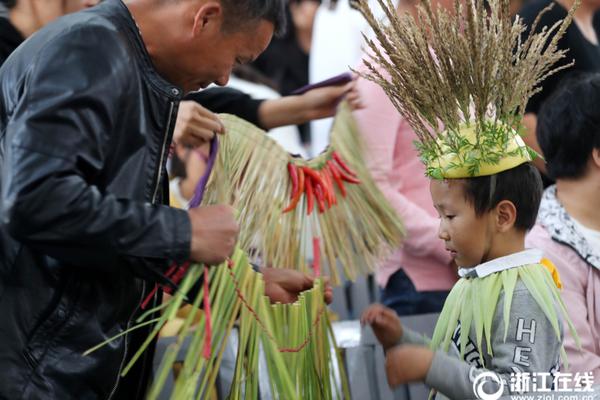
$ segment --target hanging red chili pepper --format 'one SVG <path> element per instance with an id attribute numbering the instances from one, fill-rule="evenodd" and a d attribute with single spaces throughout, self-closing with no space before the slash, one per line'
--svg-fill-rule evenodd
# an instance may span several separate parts
<path id="1" fill-rule="evenodd" d="M 287 213 L 295 209 L 302 196 L 304 192 L 304 187 L 305 183 L 304 173 L 302 168 L 296 168 L 298 181 L 297 183 L 297 187 L 295 192 L 295 196 L 287 207 L 283 211 L 283 213 Z"/>
<path id="2" fill-rule="evenodd" d="M 313 186 L 312 179 L 310 175 L 306 174 L 305 177 L 305 189 L 307 204 L 307 215 L 309 215 L 312 213 L 314 201 L 313 196 Z"/>
<path id="3" fill-rule="evenodd" d="M 336 151 L 332 152 L 332 155 L 335 160 L 345 172 L 349 174 L 354 177 L 357 177 L 356 173 L 346 164 Z"/>
<path id="4" fill-rule="evenodd" d="M 289 175 L 292 183 L 292 190 L 290 194 L 290 199 L 294 199 L 298 191 L 298 169 L 293 162 L 288 162 L 287 166 Z"/>
<path id="5" fill-rule="evenodd" d="M 319 213 L 323 213 L 325 210 L 325 202 L 324 198 L 323 187 L 320 185 L 315 185 L 314 189 L 315 197 L 317 200 L 318 207 L 319 211 Z"/>
<path id="6" fill-rule="evenodd" d="M 319 174 L 315 171 L 309 167 L 302 167 L 304 172 L 306 176 L 310 176 L 313 182 L 312 181 L 313 186 L 321 185 L 322 187 L 322 180 Z"/>
<path id="7" fill-rule="evenodd" d="M 327 163 L 335 181 L 343 197 L 346 197 L 347 192 L 342 179 L 339 171 L 333 162 L 334 161 L 328 160 Z"/>
<path id="8" fill-rule="evenodd" d="M 324 167 L 321 171 L 327 186 L 329 207 L 330 207 L 337 204 L 337 201 L 333 184 L 333 181 L 332 174 L 327 163 L 326 163 Z"/>
<path id="9" fill-rule="evenodd" d="M 356 184 L 360 184 L 361 182 L 360 180 L 354 177 L 346 175 L 341 171 L 338 172 L 340 172 L 340 176 L 342 180 L 351 183 Z"/>

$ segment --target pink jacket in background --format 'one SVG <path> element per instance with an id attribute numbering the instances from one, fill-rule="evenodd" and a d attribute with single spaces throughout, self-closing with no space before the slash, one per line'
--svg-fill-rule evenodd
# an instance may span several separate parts
<path id="1" fill-rule="evenodd" d="M 536 225 L 526 238 L 526 247 L 541 249 L 545 257 L 552 261 L 558 269 L 563 286 L 561 294 L 570 318 L 581 341 L 582 350 L 578 349 L 568 327 L 564 326 L 565 339 L 564 344 L 569 364 L 568 372 L 593 372 L 595 384 L 600 383 L 600 249 L 593 249 L 579 232 L 566 211 L 556 197 L 556 186 L 550 186 L 544 193 Z"/>
<path id="2" fill-rule="evenodd" d="M 367 107 L 354 113 L 364 138 L 367 152 L 366 156 L 369 169 L 380 189 L 401 217 L 407 232 L 403 246 L 381 265 L 377 272 L 377 281 L 380 286 L 385 287 L 390 276 L 402 267 L 414 284 L 418 291 L 449 290 L 457 279 L 456 270 L 450 266 L 451 258 L 438 234 L 439 221 L 430 196 L 429 182 L 424 173 L 425 169 L 419 158 L 413 143 L 417 136 L 388 99 L 383 90 L 376 84 L 361 78 L 356 82 L 362 101 Z"/>

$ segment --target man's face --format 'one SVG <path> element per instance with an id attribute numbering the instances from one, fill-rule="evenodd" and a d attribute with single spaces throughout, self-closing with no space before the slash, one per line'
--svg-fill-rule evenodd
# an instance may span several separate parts
<path id="1" fill-rule="evenodd" d="M 60 17 L 67 14 L 79 11 L 85 8 L 91 7 L 99 3 L 100 0 L 54 0 L 49 1 L 33 3 L 33 10 L 36 19 L 39 23 L 38 29 Z"/>
<path id="2" fill-rule="evenodd" d="M 451 254 L 459 267 L 473 267 L 483 262 L 488 261 L 492 235 L 489 213 L 485 213 L 481 216 L 477 216 L 473 205 L 468 202 L 464 194 L 464 182 L 460 180 L 438 180 L 432 179 L 430 185 L 431 196 L 435 207 L 439 215 L 440 223 L 438 234 L 440 239 L 444 240 L 446 248 Z"/>
<path id="3" fill-rule="evenodd" d="M 263 20 L 237 31 L 231 32 L 223 32 L 220 25 L 207 26 L 202 32 L 189 41 L 187 48 L 181 55 L 177 61 L 177 82 L 186 92 L 198 90 L 211 84 L 226 85 L 232 70 L 236 64 L 246 64 L 256 59 L 267 47 L 273 35 L 274 27 L 272 23 Z"/>
<path id="4" fill-rule="evenodd" d="M 76 12 L 86 8 L 94 6 L 98 4 L 101 0 L 65 0 L 64 3 L 64 14 Z"/>

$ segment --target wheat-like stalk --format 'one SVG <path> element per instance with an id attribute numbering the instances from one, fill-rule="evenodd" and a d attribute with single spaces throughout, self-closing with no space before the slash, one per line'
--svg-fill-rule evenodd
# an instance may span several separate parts
<path id="1" fill-rule="evenodd" d="M 465 143 L 460 131 L 466 126 L 475 126 L 476 142 L 473 147 L 478 159 L 462 160 L 476 171 L 478 163 L 499 161 L 498 149 L 506 149 L 510 130 L 519 127 L 528 99 L 539 90 L 538 84 L 550 75 L 567 66 L 554 67 L 567 51 L 557 49 L 557 43 L 571 22 L 576 4 L 564 20 L 523 38 L 526 28 L 519 16 L 513 21 L 509 13 L 509 0 L 492 0 L 485 2 L 477 0 L 455 1 L 452 11 L 443 8 L 433 9 L 429 0 L 422 0 L 417 7 L 416 18 L 407 13 L 399 15 L 390 0 L 378 0 L 386 15 L 387 22 L 376 20 L 365 0 L 357 0 L 353 3 L 364 16 L 375 33 L 375 40 L 364 37 L 370 53 L 364 61 L 367 71 L 362 76 L 380 85 L 398 110 L 409 122 L 419 139 L 418 150 L 427 165 L 444 153 L 450 151 L 460 154 Z M 435 177 L 435 169 L 428 169 L 428 175 Z"/>

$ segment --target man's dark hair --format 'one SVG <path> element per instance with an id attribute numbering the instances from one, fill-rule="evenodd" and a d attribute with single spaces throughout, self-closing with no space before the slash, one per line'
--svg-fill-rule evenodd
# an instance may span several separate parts
<path id="1" fill-rule="evenodd" d="M 480 216 L 496 207 L 502 200 L 509 200 L 514 204 L 517 212 L 515 227 L 520 230 L 529 230 L 534 226 L 537 216 L 543 189 L 541 177 L 537 169 L 530 163 L 525 163 L 516 167 L 491 176 L 478 177 L 465 179 L 464 192 L 466 198 L 474 207 L 476 215 Z"/>
<path id="2" fill-rule="evenodd" d="M 9 9 L 13 8 L 16 4 L 17 0 L 0 0 L 0 4 L 4 5 L 5 7 Z"/>
<path id="3" fill-rule="evenodd" d="M 275 36 L 280 36 L 285 33 L 286 25 L 285 4 L 286 0 L 220 0 L 224 10 L 224 19 L 225 17 L 224 30 L 231 32 L 240 29 L 246 24 L 265 20 L 274 24 L 274 32 Z"/>
<path id="4" fill-rule="evenodd" d="M 544 102 L 538 115 L 536 133 L 538 142 L 544 155 L 549 176 L 554 179 L 581 177 L 585 172 L 586 166 L 593 149 L 600 149 L 600 73 L 579 75 L 575 78 L 566 81 Z"/>

